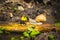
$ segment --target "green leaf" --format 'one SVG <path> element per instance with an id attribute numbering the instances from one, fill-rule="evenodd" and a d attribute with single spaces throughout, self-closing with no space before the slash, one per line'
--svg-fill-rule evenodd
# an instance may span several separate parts
<path id="1" fill-rule="evenodd" d="M 28 31 L 33 31 L 34 29 L 30 27 L 26 27 L 28 28 Z"/>
<path id="2" fill-rule="evenodd" d="M 21 35 L 20 40 L 24 40 L 24 37 L 22 36 Z"/>
<path id="3" fill-rule="evenodd" d="M 33 30 L 30 34 L 31 38 L 32 37 L 39 34 L 41 33 L 38 31 Z"/>
<path id="4" fill-rule="evenodd" d="M 25 37 L 29 37 L 29 33 L 28 32 L 24 32 L 23 34 Z"/>
<path id="5" fill-rule="evenodd" d="M 15 37 L 12 37 L 11 40 L 16 40 Z"/>
<path id="6" fill-rule="evenodd" d="M 4 31 L 6 29 L 3 27 L 1 28 L 0 29 L 2 31 Z"/>
<path id="7" fill-rule="evenodd" d="M 52 40 L 54 40 L 55 36 L 51 34 L 50 36 L 49 34 L 49 38 Z"/>
<path id="8" fill-rule="evenodd" d="M 13 8 L 13 10 L 17 10 L 17 8 Z"/>
<path id="9" fill-rule="evenodd" d="M 1 27 L 3 28 L 0 28 L 0 34 L 3 34 L 5 29 L 6 28 Z"/>
<path id="10" fill-rule="evenodd" d="M 0 31 L 0 34 L 4 33 L 2 32 L 4 31 Z"/>
<path id="11" fill-rule="evenodd" d="M 58 26 L 56 27 L 60 26 L 60 23 L 55 23 L 55 26 Z"/>

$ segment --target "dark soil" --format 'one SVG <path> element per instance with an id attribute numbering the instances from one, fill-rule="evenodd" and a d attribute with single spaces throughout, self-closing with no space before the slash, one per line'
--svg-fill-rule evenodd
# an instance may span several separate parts
<path id="1" fill-rule="evenodd" d="M 53 31 L 49 32 L 44 32 L 40 34 L 33 39 L 32 37 L 32 39 L 28 38 L 24 38 L 24 40 L 50 40 L 48 36 L 52 34 L 53 36 L 54 34 L 54 40 L 60 40 L 60 33 L 52 32 Z M 15 33 L 8 34 L 4 34 L 0 35 L 0 39 L 3 40 L 11 40 L 12 37 L 14 37 L 19 40 L 21 35 L 22 35 L 22 33 L 18 33 L 14 32 Z"/>

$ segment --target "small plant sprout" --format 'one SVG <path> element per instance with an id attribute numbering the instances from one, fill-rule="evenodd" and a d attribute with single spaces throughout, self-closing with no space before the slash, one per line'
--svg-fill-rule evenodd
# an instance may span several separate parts
<path id="1" fill-rule="evenodd" d="M 20 40 L 24 40 L 24 37 L 22 36 L 21 35 Z"/>
<path id="2" fill-rule="evenodd" d="M 51 40 L 54 40 L 55 36 L 52 34 L 47 37 Z"/>
<path id="3" fill-rule="evenodd" d="M 16 40 L 15 37 L 11 37 L 11 40 Z"/>

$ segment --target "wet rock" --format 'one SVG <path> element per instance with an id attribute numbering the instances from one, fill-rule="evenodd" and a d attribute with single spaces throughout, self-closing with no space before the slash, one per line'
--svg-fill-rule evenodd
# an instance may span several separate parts
<path id="1" fill-rule="evenodd" d="M 48 40 L 48 33 L 43 33 L 41 34 L 34 39 L 36 40 Z"/>
<path id="2" fill-rule="evenodd" d="M 22 6 L 18 6 L 18 10 L 23 11 L 24 11 L 24 8 Z"/>
<path id="3" fill-rule="evenodd" d="M 43 14 L 39 14 L 41 15 L 36 16 L 35 20 L 38 22 L 42 21 L 42 22 L 46 21 L 46 16 Z"/>
<path id="4" fill-rule="evenodd" d="M 7 24 L 10 20 L 10 18 L 9 14 L 6 14 L 0 13 L 0 23 L 6 23 L 7 21 Z"/>
<path id="5" fill-rule="evenodd" d="M 20 19 L 17 15 L 15 18 L 14 16 L 11 20 L 11 22 L 14 22 L 19 23 L 20 21 Z"/>

